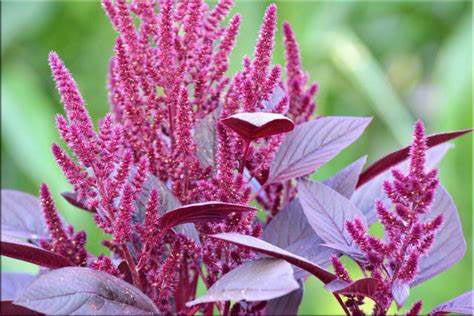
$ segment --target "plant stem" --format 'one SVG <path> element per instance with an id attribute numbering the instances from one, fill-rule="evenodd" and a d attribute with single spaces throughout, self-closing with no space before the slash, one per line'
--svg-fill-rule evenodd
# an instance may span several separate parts
<path id="1" fill-rule="evenodd" d="M 246 140 L 244 153 L 239 167 L 239 174 L 242 174 L 243 172 L 243 171 L 247 157 L 250 146 L 250 141 L 248 141 Z"/>
<path id="2" fill-rule="evenodd" d="M 350 316 L 350 313 L 348 309 L 347 308 L 339 295 L 339 294 L 334 293 L 334 295 L 337 300 L 341 306 L 347 316 Z"/>
<path id="3" fill-rule="evenodd" d="M 143 288 L 140 277 L 136 268 L 133 257 L 132 257 L 128 248 L 126 244 L 124 244 L 122 248 L 123 253 L 124 251 L 125 259 L 129 267 L 134 285 L 143 291 Z"/>

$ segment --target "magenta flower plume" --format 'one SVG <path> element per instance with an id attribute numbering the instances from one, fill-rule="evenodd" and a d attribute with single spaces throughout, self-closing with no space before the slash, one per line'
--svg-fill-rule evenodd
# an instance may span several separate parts
<path id="1" fill-rule="evenodd" d="M 55 52 L 51 52 L 49 55 L 49 63 L 52 72 L 63 103 L 66 111 L 67 116 L 71 124 L 77 125 L 82 134 L 88 139 L 95 137 L 95 131 L 94 133 L 92 122 L 88 113 L 84 105 L 84 101 L 80 93 L 74 80 L 68 70 Z"/>
<path id="2" fill-rule="evenodd" d="M 85 249 L 86 237 L 85 231 L 74 234 L 74 230 L 71 225 L 65 229 L 55 206 L 48 188 L 46 184 L 42 184 L 40 188 L 40 197 L 43 213 L 48 230 L 51 237 L 51 241 L 47 240 L 41 240 L 41 246 L 65 257 L 74 265 L 82 266 L 86 264 L 87 254 Z"/>
<path id="3" fill-rule="evenodd" d="M 422 122 L 418 121 L 415 125 L 414 139 L 410 149 L 410 167 L 408 173 L 404 174 L 398 170 L 392 170 L 393 181 L 387 181 L 382 185 L 393 206 L 392 210 L 387 208 L 382 201 L 376 201 L 376 212 L 384 228 L 386 238 L 382 241 L 368 235 L 359 219 L 346 223 L 347 230 L 354 241 L 367 258 L 373 277 L 379 280 L 385 290 L 378 294 L 381 301 L 389 304 L 393 298 L 390 290 L 395 283 L 409 284 L 416 276 L 421 256 L 426 254 L 436 238 L 436 232 L 443 222 L 443 216 L 439 215 L 433 219 L 422 223 L 419 215 L 429 212 L 433 197 L 438 184 L 437 170 L 425 171 L 425 153 L 427 149 L 426 139 Z M 421 302 L 414 305 L 409 315 L 418 315 L 421 308 Z M 391 271 L 387 276 L 386 271 Z"/>

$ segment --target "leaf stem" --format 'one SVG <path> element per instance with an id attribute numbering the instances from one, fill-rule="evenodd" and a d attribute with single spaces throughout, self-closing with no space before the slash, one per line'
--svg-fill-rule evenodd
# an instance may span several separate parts
<path id="1" fill-rule="evenodd" d="M 351 315 L 349 311 L 339 295 L 340 294 L 333 293 L 335 297 L 341 306 L 347 316 L 350 316 Z"/>

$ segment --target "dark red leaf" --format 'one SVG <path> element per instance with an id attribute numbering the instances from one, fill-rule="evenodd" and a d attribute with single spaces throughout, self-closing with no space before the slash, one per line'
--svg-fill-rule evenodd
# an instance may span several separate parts
<path id="1" fill-rule="evenodd" d="M 337 290 L 333 291 L 333 293 L 345 295 L 358 295 L 368 297 L 377 302 L 375 298 L 376 294 L 380 291 L 380 283 L 377 279 L 373 278 L 365 278 L 356 281 L 347 286 Z M 343 282 L 339 284 L 344 284 Z"/>
<path id="2" fill-rule="evenodd" d="M 400 162 L 408 158 L 410 146 L 408 146 L 392 153 L 380 159 L 370 166 L 363 172 L 361 174 L 357 183 L 357 187 L 361 186 L 383 172 L 394 166 Z M 461 136 L 472 131 L 472 129 L 467 129 L 465 130 L 457 131 L 432 135 L 427 138 L 427 144 L 429 148 L 440 144 L 456 138 Z"/>
<path id="3" fill-rule="evenodd" d="M 238 234 L 239 233 L 220 233 L 209 237 L 226 241 L 276 258 L 282 259 L 309 272 L 326 284 L 330 282 L 336 278 L 336 276 L 330 272 L 322 268 L 318 265 L 309 261 L 302 257 L 296 255 L 262 240 L 251 236 Z"/>
<path id="4" fill-rule="evenodd" d="M 69 266 L 71 265 L 67 258 L 44 249 L 38 247 L 31 244 L 25 243 L 2 235 L 1 246 L 1 255 L 25 261 L 42 266 L 54 269 Z"/>
<path id="5" fill-rule="evenodd" d="M 128 264 L 125 260 L 122 260 L 118 266 L 118 270 L 124 275 L 124 280 L 131 284 L 133 284 L 133 281 L 131 271 Z"/>
<path id="6" fill-rule="evenodd" d="M 255 112 L 253 113 L 246 112 L 235 114 L 220 121 L 225 125 L 233 130 L 243 138 L 248 141 L 251 141 L 260 138 L 288 132 L 294 129 L 294 123 L 288 118 L 281 114 L 264 112 Z"/>
<path id="7" fill-rule="evenodd" d="M 37 312 L 21 306 L 13 304 L 13 302 L 11 301 L 1 301 L 1 315 L 33 315 L 31 316 L 40 315 L 44 315 L 44 314 Z"/>
<path id="8" fill-rule="evenodd" d="M 198 203 L 186 205 L 175 209 L 164 214 L 160 219 L 160 225 L 162 229 L 169 229 L 177 225 L 188 223 L 199 223 L 222 220 L 227 217 L 230 213 L 237 212 L 258 211 L 255 208 L 248 206 L 236 204 L 219 202 L 205 202 L 203 203 Z"/>
<path id="9" fill-rule="evenodd" d="M 81 201 L 77 199 L 77 194 L 74 192 L 63 192 L 61 194 L 65 200 L 74 206 L 84 210 L 88 212 L 95 213 L 96 213 L 96 209 L 94 208 L 89 208 L 85 205 L 84 201 Z"/>

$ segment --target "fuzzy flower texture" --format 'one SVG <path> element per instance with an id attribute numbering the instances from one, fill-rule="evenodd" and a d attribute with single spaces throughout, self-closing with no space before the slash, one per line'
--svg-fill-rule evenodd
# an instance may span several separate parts
<path id="1" fill-rule="evenodd" d="M 177 228 L 161 234 L 158 223 L 161 214 L 180 205 L 209 201 L 248 204 L 251 199 L 250 177 L 263 183 L 271 161 L 282 140 L 282 135 L 269 136 L 253 142 L 248 147 L 236 133 L 220 123 L 220 119 L 241 112 L 271 112 L 285 115 L 297 124 L 308 121 L 316 106 L 313 100 L 317 90 L 317 84 L 308 84 L 308 75 L 302 70 L 298 46 L 289 23 L 283 24 L 286 54 L 286 79 L 282 80 L 282 67 L 271 63 L 276 30 L 277 8 L 271 4 L 266 11 L 253 57 L 244 57 L 241 70 L 231 77 L 226 75 L 241 21 L 240 14 L 232 16 L 227 26 L 221 26 L 233 4 L 233 0 L 220 0 L 212 9 L 201 0 L 179 1 L 159 0 L 103 0 L 102 6 L 118 34 L 109 67 L 108 82 L 110 113 L 100 120 L 96 131 L 77 86 L 69 71 L 55 52 L 49 54 L 49 63 L 67 115 L 57 115 L 56 121 L 59 134 L 76 158 L 56 144 L 51 145 L 54 157 L 74 190 L 68 197 L 75 204 L 93 213 L 97 226 L 114 238 L 103 242 L 113 255 L 95 257 L 85 251 L 86 234 L 63 227 L 46 184 L 41 186 L 41 200 L 51 238 L 42 242 L 42 246 L 69 259 L 72 265 L 86 266 L 106 272 L 131 282 L 149 296 L 162 313 L 192 314 L 200 310 L 205 313 L 212 313 L 212 303 L 189 308 L 184 304 L 193 298 L 200 277 L 208 288 L 225 273 L 254 256 L 250 251 L 205 238 L 207 234 L 232 231 L 260 238 L 262 226 L 253 213 L 234 213 L 222 222 L 196 225 L 197 237 Z M 289 200 L 297 193 L 294 184 L 288 184 L 284 193 L 282 182 L 268 185 L 257 198 L 270 218 L 280 210 L 283 198 Z M 263 304 L 239 306 L 239 314 L 258 313 Z M 407 213 L 411 205 L 406 206 L 397 185 L 394 197 Z M 409 279 L 411 275 L 407 266 L 394 267 L 400 276 Z M 239 159 L 246 150 L 245 168 L 248 176 L 239 171 Z M 391 257 L 401 251 L 398 244 L 394 243 L 386 248 Z M 411 225 L 417 225 L 415 216 L 407 215 Z M 427 229 L 423 226 L 418 234 L 425 236 Z M 403 241 L 410 249 L 414 247 L 411 242 Z M 402 222 L 392 225 L 394 232 Z"/>
<path id="2" fill-rule="evenodd" d="M 393 181 L 385 181 L 382 187 L 392 206 L 390 209 L 383 201 L 377 200 L 375 204 L 378 217 L 383 226 L 385 235 L 383 240 L 370 236 L 362 221 L 356 217 L 353 221 L 346 222 L 346 228 L 355 243 L 368 260 L 362 268 L 371 274 L 369 275 L 377 281 L 377 292 L 374 297 L 377 303 L 374 309 L 374 315 L 384 315 L 394 299 L 398 299 L 394 293 L 397 288 L 401 289 L 415 280 L 420 257 L 426 254 L 436 238 L 436 232 L 443 223 L 443 216 L 439 215 L 431 219 L 426 219 L 430 209 L 435 191 L 439 183 L 437 169 L 425 171 L 425 154 L 427 147 L 423 124 L 419 120 L 415 126 L 414 139 L 410 149 L 410 163 L 407 175 L 396 169 L 392 170 Z M 338 259 L 334 257 L 332 262 L 338 277 L 346 281 L 351 281 L 348 273 Z M 353 315 L 364 315 L 358 306 L 362 304 L 362 298 L 350 298 L 346 304 L 351 311 Z M 422 301 L 418 301 L 406 315 L 417 315 L 421 310 Z"/>

